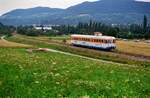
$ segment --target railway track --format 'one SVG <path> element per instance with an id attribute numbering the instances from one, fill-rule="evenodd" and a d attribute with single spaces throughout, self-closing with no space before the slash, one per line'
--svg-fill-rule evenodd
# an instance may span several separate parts
<path id="1" fill-rule="evenodd" d="M 68 40 L 67 43 L 59 42 L 60 41 L 49 40 L 47 41 L 34 38 L 30 37 L 28 37 L 28 40 L 33 41 L 42 42 L 43 43 L 50 44 L 54 44 L 62 46 L 67 46 L 65 47 L 73 48 L 78 50 L 89 51 L 92 53 L 94 52 L 95 53 L 100 53 L 104 54 L 109 55 L 117 56 L 130 59 L 132 60 L 145 61 L 149 62 L 150 60 L 150 56 L 137 55 L 135 54 L 128 53 L 117 51 L 105 51 L 93 49 L 86 48 L 80 47 L 72 46 Z M 20 37 L 18 38 L 24 39 L 26 38 Z"/>

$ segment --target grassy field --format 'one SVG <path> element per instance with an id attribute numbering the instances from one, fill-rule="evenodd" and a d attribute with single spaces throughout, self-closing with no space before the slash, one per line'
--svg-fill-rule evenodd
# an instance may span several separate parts
<path id="1" fill-rule="evenodd" d="M 45 52 L 37 51 L 29 52 L 24 48 L 9 48 L 1 47 L 0 50 L 0 98 L 149 98 L 150 94 L 150 62 L 140 61 L 136 61 L 121 57 L 119 54 L 119 56 L 110 52 L 103 52 L 87 49 L 77 48 L 73 48 L 67 45 L 63 45 L 62 39 L 57 40 L 57 38 L 54 39 L 46 37 L 30 37 L 17 35 L 12 37 L 8 38 L 9 42 L 11 41 L 24 44 L 28 46 L 32 45 L 32 48 L 36 48 L 43 47 L 64 51 L 86 56 L 106 60 L 107 62 L 104 62 L 86 59 L 84 58 L 73 56 L 52 52 Z M 109 63 L 107 60 L 110 61 L 119 62 L 120 64 L 113 63 Z M 10 46 L 7 43 L 6 46 Z"/>
<path id="2" fill-rule="evenodd" d="M 50 41 L 48 37 L 31 37 L 16 35 L 18 36 L 14 36 L 10 38 L 9 39 L 9 40 L 14 41 L 19 43 L 30 44 L 36 47 L 50 48 L 58 50 L 72 53 L 81 55 L 90 57 L 100 59 L 116 62 L 121 63 L 135 65 L 146 66 L 144 67 L 150 66 L 150 61 L 149 63 L 147 59 L 146 62 L 144 59 L 144 62 L 142 58 L 142 60 L 139 60 L 139 58 L 135 58 L 130 56 L 123 55 L 119 53 L 120 54 L 116 53 L 110 52 L 99 51 L 91 49 L 81 48 L 73 47 L 69 45 L 65 45 L 60 39 L 59 42 L 57 42 L 51 39 Z M 56 41 L 56 38 L 55 39 Z"/>
<path id="3" fill-rule="evenodd" d="M 26 49 L 10 48 L 0 48 L 0 97 L 3 98 L 60 98 L 64 97 L 71 98 L 118 98 L 148 98 L 150 95 L 150 69 L 142 67 L 136 66 L 130 66 L 105 63 L 84 59 L 77 57 L 65 55 L 57 53 L 49 52 L 36 52 L 30 53 L 26 52 Z"/>
<path id="4" fill-rule="evenodd" d="M 117 41 L 117 50 L 121 52 L 133 54 L 141 55 L 145 56 L 149 56 L 150 58 L 150 43 L 141 42 L 127 41 Z"/>

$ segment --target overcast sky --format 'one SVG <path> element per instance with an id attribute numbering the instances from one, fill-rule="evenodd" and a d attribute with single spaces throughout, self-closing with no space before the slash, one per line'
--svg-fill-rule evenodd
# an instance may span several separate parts
<path id="1" fill-rule="evenodd" d="M 67 8 L 67 7 L 81 3 L 85 1 L 99 1 L 97 0 L 0 0 L 0 15 L 4 14 L 5 13 L 14 9 L 23 8 L 30 8 L 40 6 L 46 7 L 59 8 Z M 138 0 L 141 1 L 149 1 L 150 3 L 150 0 Z"/>

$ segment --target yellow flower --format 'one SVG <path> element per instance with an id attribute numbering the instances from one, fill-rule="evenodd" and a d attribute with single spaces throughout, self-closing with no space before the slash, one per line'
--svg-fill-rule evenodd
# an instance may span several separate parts
<path id="1" fill-rule="evenodd" d="M 86 95 L 87 96 L 83 96 L 80 98 L 90 98 L 90 97 Z"/>
<path id="2" fill-rule="evenodd" d="M 36 85 L 37 84 L 41 83 L 39 81 L 35 81 Z"/>
<path id="3" fill-rule="evenodd" d="M 2 85 L 2 81 L 0 81 L 0 87 Z"/>
<path id="4" fill-rule="evenodd" d="M 54 62 L 51 64 L 55 65 L 58 63 Z"/>
<path id="5" fill-rule="evenodd" d="M 57 85 L 61 84 L 59 83 L 61 82 L 56 82 Z"/>

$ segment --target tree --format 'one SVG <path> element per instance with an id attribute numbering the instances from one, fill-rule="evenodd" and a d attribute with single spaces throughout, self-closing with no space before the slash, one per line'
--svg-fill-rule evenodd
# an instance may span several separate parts
<path id="1" fill-rule="evenodd" d="M 144 33 L 146 32 L 147 24 L 147 20 L 148 22 L 146 15 L 144 15 L 143 23 L 143 27 Z"/>
<path id="2" fill-rule="evenodd" d="M 4 26 L 0 21 L 0 27 Z"/>

